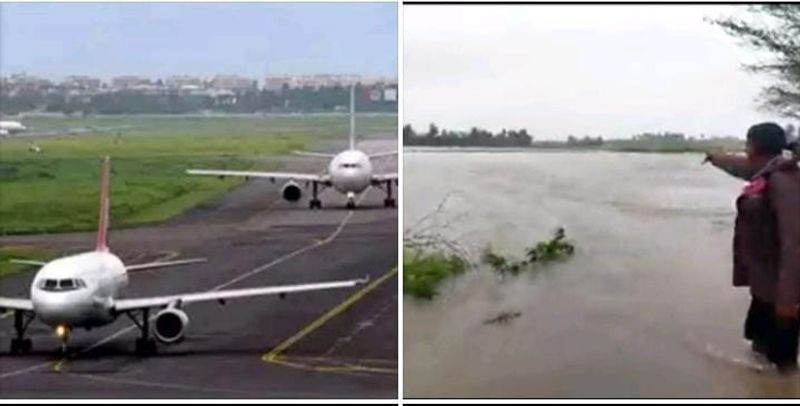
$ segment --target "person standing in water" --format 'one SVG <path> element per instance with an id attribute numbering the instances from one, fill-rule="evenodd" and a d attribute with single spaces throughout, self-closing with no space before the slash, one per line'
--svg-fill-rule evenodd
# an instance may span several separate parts
<path id="1" fill-rule="evenodd" d="M 790 148 L 783 129 L 775 123 L 761 123 L 751 127 L 747 132 L 746 156 L 722 153 L 707 153 L 706 161 L 734 176 L 749 181 L 736 201 L 737 215 L 735 222 L 733 260 L 733 286 L 749 288 L 752 298 L 745 322 L 744 335 L 751 343 L 753 350 L 763 355 L 782 372 L 797 370 L 798 338 L 800 331 L 800 319 L 798 309 L 800 305 L 800 172 L 797 148 L 793 148 L 794 158 L 784 157 L 783 151 Z"/>

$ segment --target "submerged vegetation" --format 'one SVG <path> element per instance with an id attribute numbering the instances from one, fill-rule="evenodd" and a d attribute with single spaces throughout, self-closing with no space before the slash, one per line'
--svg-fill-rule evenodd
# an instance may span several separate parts
<path id="1" fill-rule="evenodd" d="M 502 274 L 509 273 L 515 275 L 535 264 L 544 264 L 565 259 L 573 254 L 575 249 L 573 243 L 567 240 L 564 228 L 558 228 L 552 238 L 545 241 L 539 242 L 525 251 L 525 259 L 517 261 L 509 259 L 493 251 L 491 246 L 487 246 L 482 255 L 482 262 L 488 265 L 495 271 Z"/>
<path id="2" fill-rule="evenodd" d="M 437 296 L 440 285 L 446 280 L 463 273 L 468 269 L 476 266 L 471 259 L 470 252 L 457 241 L 447 237 L 443 234 L 449 227 L 449 222 L 440 223 L 438 216 L 450 198 L 449 193 L 440 203 L 434 211 L 423 217 L 404 231 L 404 256 L 403 265 L 404 293 L 420 299 L 430 300 Z"/>
<path id="3" fill-rule="evenodd" d="M 496 316 L 485 320 L 483 324 L 486 325 L 494 325 L 507 324 L 517 318 L 521 316 L 522 313 L 518 311 L 506 311 L 502 312 Z"/>
<path id="4" fill-rule="evenodd" d="M 441 284 L 448 279 L 463 274 L 468 269 L 479 269 L 480 264 L 473 260 L 474 256 L 457 240 L 447 237 L 445 233 L 454 221 L 459 220 L 461 215 L 443 222 L 439 216 L 451 196 L 449 193 L 440 203 L 436 209 L 419 220 L 404 231 L 404 256 L 403 265 L 404 293 L 421 299 L 430 300 L 438 295 Z M 518 261 L 509 259 L 495 252 L 488 246 L 481 257 L 482 263 L 490 266 L 492 270 L 501 274 L 517 274 L 526 269 L 531 269 L 534 264 L 543 265 L 565 259 L 573 254 L 575 250 L 573 243 L 569 241 L 563 228 L 558 228 L 550 239 L 539 242 L 525 250 L 525 259 Z M 505 323 L 505 317 L 510 320 L 520 315 L 512 313 L 488 324 Z"/>
<path id="5" fill-rule="evenodd" d="M 436 252 L 432 253 L 420 252 L 412 252 L 407 249 L 404 256 L 403 273 L 404 292 L 417 298 L 429 300 L 433 299 L 438 293 L 438 288 L 442 282 L 451 277 L 464 273 L 469 265 L 467 262 L 455 255 L 449 255 Z"/>

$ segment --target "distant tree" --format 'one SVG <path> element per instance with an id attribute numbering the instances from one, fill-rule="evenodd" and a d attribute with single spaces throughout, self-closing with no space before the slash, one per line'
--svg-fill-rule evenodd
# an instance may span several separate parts
<path id="1" fill-rule="evenodd" d="M 439 130 L 437 126 L 433 123 L 432 122 L 429 126 L 428 135 L 430 137 L 435 137 L 439 135 Z"/>
<path id="2" fill-rule="evenodd" d="M 772 57 L 767 60 L 761 61 L 745 66 L 749 71 L 770 74 L 777 79 L 773 84 L 763 89 L 762 95 L 764 108 L 788 117 L 800 118 L 800 4 L 771 3 L 752 6 L 750 8 L 751 15 L 757 17 L 754 23 L 736 18 L 727 18 L 711 20 L 711 22 L 723 28 L 728 34 L 741 39 L 748 45 L 760 51 L 764 51 Z"/>
<path id="3" fill-rule="evenodd" d="M 471 146 L 494 147 L 526 147 L 530 146 L 533 139 L 524 128 L 518 131 L 504 129 L 496 134 L 484 129 L 473 127 L 467 132 L 452 131 L 440 128 L 432 123 L 426 133 L 420 134 L 415 133 L 412 127 L 408 124 L 403 127 L 403 139 L 404 145 L 443 146 Z"/>

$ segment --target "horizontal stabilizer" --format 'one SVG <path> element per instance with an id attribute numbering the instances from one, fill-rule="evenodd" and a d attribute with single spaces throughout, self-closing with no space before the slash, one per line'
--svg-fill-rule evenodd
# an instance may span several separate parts
<path id="1" fill-rule="evenodd" d="M 47 263 L 43 261 L 30 260 L 24 259 L 11 259 L 10 261 L 11 263 L 28 265 L 39 266 L 43 266 Z"/>
<path id="2" fill-rule="evenodd" d="M 159 268 L 180 266 L 198 263 L 202 263 L 208 260 L 205 258 L 194 258 L 196 259 L 191 259 L 171 261 L 156 262 L 127 266 L 126 270 L 130 272 L 133 271 L 139 271 Z"/>
<path id="3" fill-rule="evenodd" d="M 293 151 L 292 153 L 295 155 L 300 156 L 318 158 L 322 158 L 331 159 L 335 157 L 335 154 L 321 153 L 316 152 L 300 151 Z"/>

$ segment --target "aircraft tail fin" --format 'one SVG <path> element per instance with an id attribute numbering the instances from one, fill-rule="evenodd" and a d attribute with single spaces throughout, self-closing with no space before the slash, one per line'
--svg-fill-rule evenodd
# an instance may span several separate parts
<path id="1" fill-rule="evenodd" d="M 355 99 L 354 95 L 355 91 L 355 85 L 351 85 L 350 92 L 350 127 L 349 142 L 349 146 L 350 150 L 354 150 L 355 148 Z"/>
<path id="2" fill-rule="evenodd" d="M 96 245 L 96 251 L 108 251 L 107 237 L 109 225 L 110 195 L 110 158 L 107 156 L 103 158 L 101 170 L 100 199 L 98 226 Z"/>

